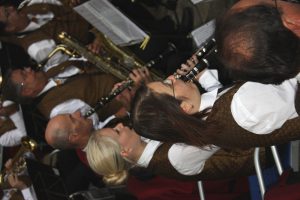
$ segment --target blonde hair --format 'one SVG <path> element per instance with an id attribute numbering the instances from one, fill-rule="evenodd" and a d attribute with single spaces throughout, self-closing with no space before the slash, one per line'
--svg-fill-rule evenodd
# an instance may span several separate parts
<path id="1" fill-rule="evenodd" d="M 121 154 L 120 156 L 121 149 L 120 145 L 110 137 L 100 135 L 95 132 L 91 136 L 88 143 L 87 148 L 87 159 L 89 164 L 93 171 L 94 171 L 98 174 L 103 176 L 103 181 L 108 185 L 118 185 L 124 183 L 127 179 L 128 175 L 128 171 L 130 164 L 122 158 Z"/>

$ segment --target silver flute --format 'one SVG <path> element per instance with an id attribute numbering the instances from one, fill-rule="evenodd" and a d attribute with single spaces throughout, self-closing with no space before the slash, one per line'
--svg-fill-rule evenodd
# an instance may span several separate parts
<path id="1" fill-rule="evenodd" d="M 134 81 L 128 77 L 126 81 L 117 88 L 111 92 L 108 96 L 103 97 L 96 103 L 94 107 L 93 107 L 84 114 L 85 119 L 86 118 L 90 116 L 94 113 L 99 109 L 103 107 L 126 89 L 130 87 L 134 84 Z M 146 63 L 144 67 L 151 69 L 153 66 L 160 62 L 165 58 L 171 55 L 177 51 L 176 47 L 173 43 L 169 43 L 167 49 L 155 58 Z"/>

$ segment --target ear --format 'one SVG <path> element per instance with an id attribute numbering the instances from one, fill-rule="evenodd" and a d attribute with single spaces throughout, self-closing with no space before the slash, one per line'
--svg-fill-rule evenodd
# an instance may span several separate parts
<path id="1" fill-rule="evenodd" d="M 121 150 L 120 155 L 125 158 L 129 158 L 129 155 L 131 151 L 132 153 L 132 149 L 130 148 L 131 149 L 125 148 Z"/>
<path id="2" fill-rule="evenodd" d="M 124 126 L 122 123 L 118 123 L 115 127 L 116 128 L 119 130 L 120 130 L 125 127 Z"/>
<path id="3" fill-rule="evenodd" d="M 185 113 L 190 114 L 191 114 L 193 107 L 193 105 L 186 101 L 182 101 L 180 105 L 180 106 L 183 110 Z"/>
<path id="4" fill-rule="evenodd" d="M 300 37 L 300 32 L 299 28 L 300 29 L 298 24 L 300 23 L 300 20 L 296 19 L 288 19 L 284 17 L 282 17 L 282 20 L 285 27 L 289 29 L 293 32 L 298 36 Z"/>
<path id="5" fill-rule="evenodd" d="M 22 96 L 31 96 L 32 94 L 32 89 L 26 88 L 28 87 L 23 87 L 21 93 Z"/>
<path id="6" fill-rule="evenodd" d="M 70 143 L 76 143 L 78 140 L 79 134 L 75 132 L 74 133 L 70 133 L 68 138 Z"/>

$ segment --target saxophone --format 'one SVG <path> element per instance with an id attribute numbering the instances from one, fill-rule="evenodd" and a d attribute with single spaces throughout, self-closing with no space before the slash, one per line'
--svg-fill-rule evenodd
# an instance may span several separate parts
<path id="1" fill-rule="evenodd" d="M 105 36 L 98 32 L 97 36 L 101 38 L 104 46 L 104 50 L 102 51 L 102 55 L 97 55 L 90 51 L 83 45 L 75 39 L 70 36 L 67 33 L 63 32 L 58 35 L 58 39 L 60 40 L 63 45 L 65 45 L 66 49 L 73 49 L 69 52 L 77 52 L 72 56 L 76 58 L 76 54 L 82 56 L 97 67 L 102 71 L 113 75 L 121 80 L 126 80 L 128 76 L 135 67 L 141 67 L 145 66 L 143 62 L 138 59 L 135 55 L 131 54 L 127 51 L 118 47 Z M 151 71 L 150 72 L 154 80 L 162 80 L 162 75 L 157 72 Z"/>
<path id="2" fill-rule="evenodd" d="M 12 166 L 10 170 L 6 169 L 3 170 L 0 175 L 0 187 L 2 188 L 5 184 L 7 181 L 7 175 L 9 175 L 11 173 L 17 173 L 17 174 L 25 170 L 26 164 L 24 156 L 24 153 L 33 151 L 37 148 L 37 144 L 35 140 L 29 138 L 29 137 L 26 136 L 21 139 L 21 147 L 13 158 L 12 161 Z"/>
<path id="3" fill-rule="evenodd" d="M 86 118 L 90 116 L 98 110 L 103 107 L 126 89 L 133 85 L 134 81 L 129 78 L 127 78 L 119 87 L 112 91 L 106 96 L 101 98 L 93 107 L 84 114 L 85 119 Z M 150 68 L 154 65 L 158 63 L 166 57 L 176 52 L 176 48 L 174 44 L 173 43 L 169 43 L 167 49 L 166 49 L 160 54 L 155 58 L 146 63 L 144 67 Z M 158 79 L 161 80 L 163 79 Z"/>

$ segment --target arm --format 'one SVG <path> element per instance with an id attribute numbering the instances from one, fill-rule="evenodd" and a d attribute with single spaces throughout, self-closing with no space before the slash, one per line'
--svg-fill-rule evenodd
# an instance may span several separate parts
<path id="1" fill-rule="evenodd" d="M 0 144 L 3 146 L 15 146 L 20 144 L 21 138 L 27 135 L 24 122 L 22 112 L 20 108 L 19 111 L 16 112 L 9 116 L 9 117 L 12 121 L 15 124 L 16 128 L 5 133 L 0 137 Z"/>
<path id="2" fill-rule="evenodd" d="M 253 133 L 258 134 L 268 134 L 275 130 L 279 128 L 288 120 L 298 116 L 298 115 L 295 109 L 295 92 L 297 88 L 297 83 L 296 79 L 291 79 L 286 81 L 279 85 L 263 84 L 251 82 L 248 82 L 241 86 L 233 97 L 231 104 L 231 109 L 232 115 L 237 124 L 243 128 Z"/>

